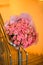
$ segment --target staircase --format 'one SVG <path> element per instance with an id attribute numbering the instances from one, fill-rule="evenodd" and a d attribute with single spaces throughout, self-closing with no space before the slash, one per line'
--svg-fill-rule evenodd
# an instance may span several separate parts
<path id="1" fill-rule="evenodd" d="M 7 36 L 3 27 L 4 23 L 3 24 L 3 20 L 0 14 L 0 65 L 18 65 L 18 51 L 19 50 L 15 49 L 15 47 L 9 44 Z M 21 49 L 21 58 L 22 56 L 21 61 L 21 65 L 43 65 L 43 55 L 40 55 L 40 56 L 36 54 L 37 55 L 28 53 L 22 48 Z M 20 60 L 19 59 L 19 61 L 20 61 Z"/>

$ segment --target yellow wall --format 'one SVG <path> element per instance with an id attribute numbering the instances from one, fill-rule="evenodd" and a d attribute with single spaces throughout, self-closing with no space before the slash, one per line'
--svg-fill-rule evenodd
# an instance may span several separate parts
<path id="1" fill-rule="evenodd" d="M 27 13 L 31 15 L 34 21 L 36 27 L 36 30 L 38 32 L 38 35 L 39 35 L 38 38 L 39 40 L 38 40 L 37 44 L 34 44 L 26 49 L 28 52 L 35 53 L 35 54 L 38 53 L 38 54 L 43 54 L 43 18 L 42 17 L 43 17 L 43 2 L 40 2 L 39 0 L 0 0 L 0 12 L 1 12 L 3 19 L 5 23 L 6 20 L 9 19 L 10 16 L 12 15 L 19 15 L 20 13 Z M 4 1 L 3 3 L 1 1 Z M 5 1 L 6 1 L 6 2 Z M 4 3 L 4 4 L 3 4 Z"/>

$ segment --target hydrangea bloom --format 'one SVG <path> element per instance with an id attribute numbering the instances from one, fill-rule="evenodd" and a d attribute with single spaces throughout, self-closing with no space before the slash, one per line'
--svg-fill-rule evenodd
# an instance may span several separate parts
<path id="1" fill-rule="evenodd" d="M 17 46 L 21 45 L 25 48 L 29 46 L 36 41 L 37 36 L 36 31 L 33 24 L 32 23 L 32 19 L 29 15 L 25 14 L 21 14 L 20 16 L 15 16 L 14 18 L 14 16 L 10 18 L 9 22 L 6 22 L 5 27 L 7 35 L 8 33 L 9 38 L 13 43 L 14 44 L 18 45 Z"/>

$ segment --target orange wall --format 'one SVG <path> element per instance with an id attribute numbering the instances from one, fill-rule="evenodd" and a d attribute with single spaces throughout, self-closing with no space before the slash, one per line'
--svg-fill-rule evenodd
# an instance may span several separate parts
<path id="1" fill-rule="evenodd" d="M 35 53 L 42 54 L 43 54 L 42 50 L 43 52 L 43 17 L 42 19 L 43 15 L 43 2 L 41 2 L 38 0 L 10 0 L 8 1 L 6 0 L 7 2 L 5 4 L 5 0 L 2 0 L 0 0 L 0 1 L 4 1 L 4 5 L 2 2 L 0 5 L 0 11 L 5 22 L 8 18 L 9 19 L 10 16 L 13 15 L 19 15 L 21 13 L 27 13 L 31 15 L 34 21 L 36 27 L 36 31 L 37 31 L 39 36 L 38 37 L 39 40 L 38 40 L 37 44 L 34 44 L 26 49 L 28 52 L 34 53 L 37 54 Z M 3 5 L 3 6 L 2 7 L 2 5 Z"/>

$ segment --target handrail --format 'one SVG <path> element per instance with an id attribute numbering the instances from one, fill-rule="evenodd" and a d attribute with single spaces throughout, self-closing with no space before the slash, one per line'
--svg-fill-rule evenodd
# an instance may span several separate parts
<path id="1" fill-rule="evenodd" d="M 4 24 L 1 14 L 0 15 L 0 24 L 3 30 L 4 36 L 5 41 L 8 42 L 8 39 L 3 26 L 4 26 Z M 10 56 L 10 61 L 11 59 L 11 53 L 7 43 L 6 45 L 7 51 L 8 52 L 9 50 Z M 10 65 L 12 65 L 11 62 Z"/>
<path id="2" fill-rule="evenodd" d="M 23 47 L 21 47 L 24 51 L 25 53 L 29 53 L 26 51 L 25 50 Z"/>

